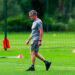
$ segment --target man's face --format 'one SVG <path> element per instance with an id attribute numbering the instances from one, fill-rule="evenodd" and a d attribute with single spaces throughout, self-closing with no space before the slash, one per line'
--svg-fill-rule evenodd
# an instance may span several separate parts
<path id="1" fill-rule="evenodd" d="M 29 14 L 30 19 L 33 20 L 35 19 L 35 15 Z"/>

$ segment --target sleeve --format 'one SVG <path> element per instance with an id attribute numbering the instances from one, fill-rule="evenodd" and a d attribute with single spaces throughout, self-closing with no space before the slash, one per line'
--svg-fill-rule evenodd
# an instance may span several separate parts
<path id="1" fill-rule="evenodd" d="M 39 22 L 38 25 L 38 29 L 43 28 L 43 26 L 42 22 Z"/>

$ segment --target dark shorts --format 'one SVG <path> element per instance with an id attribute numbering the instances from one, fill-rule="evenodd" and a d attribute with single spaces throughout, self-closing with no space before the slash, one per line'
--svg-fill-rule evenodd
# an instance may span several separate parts
<path id="1" fill-rule="evenodd" d="M 38 44 L 38 40 L 32 40 L 31 45 L 31 50 L 35 50 L 33 51 L 38 52 L 39 48 Z"/>

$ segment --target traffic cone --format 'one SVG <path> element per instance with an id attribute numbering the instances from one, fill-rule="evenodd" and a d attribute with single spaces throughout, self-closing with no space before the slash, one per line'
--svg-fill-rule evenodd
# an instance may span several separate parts
<path id="1" fill-rule="evenodd" d="M 75 49 L 71 52 L 74 53 L 75 53 Z"/>
<path id="2" fill-rule="evenodd" d="M 23 55 L 19 54 L 17 58 L 24 58 Z"/>

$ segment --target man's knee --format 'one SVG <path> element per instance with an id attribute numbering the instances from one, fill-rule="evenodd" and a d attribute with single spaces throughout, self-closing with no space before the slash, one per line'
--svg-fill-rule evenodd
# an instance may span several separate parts
<path id="1" fill-rule="evenodd" d="M 30 53 L 32 57 L 33 56 L 35 55 L 35 51 L 33 50 L 32 49 Z"/>
<path id="2" fill-rule="evenodd" d="M 38 55 L 38 53 L 35 53 L 36 58 Z"/>

